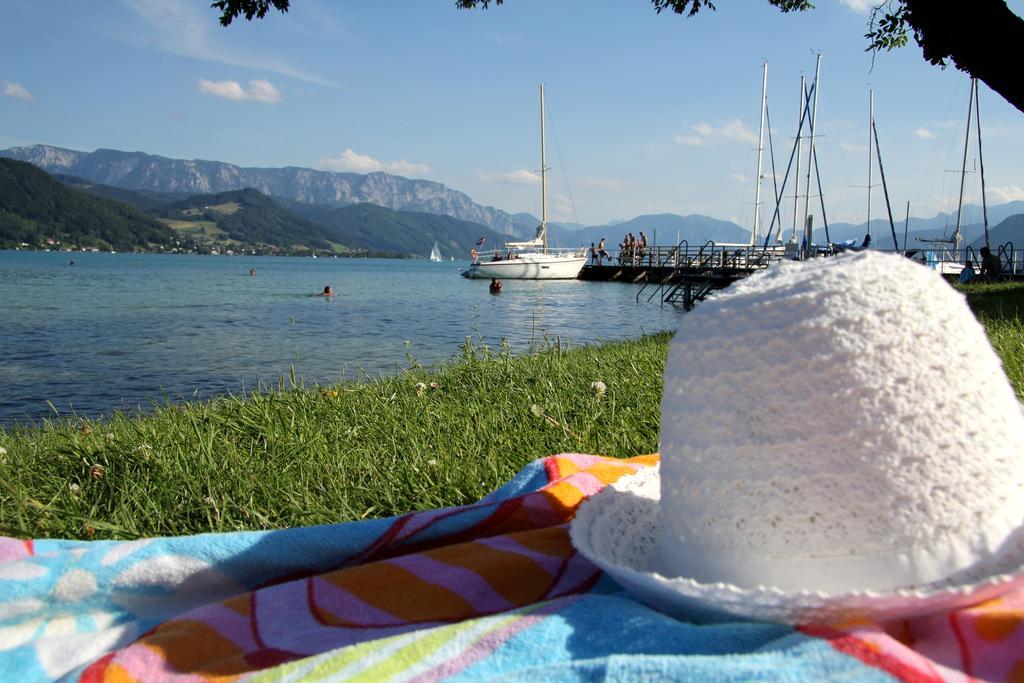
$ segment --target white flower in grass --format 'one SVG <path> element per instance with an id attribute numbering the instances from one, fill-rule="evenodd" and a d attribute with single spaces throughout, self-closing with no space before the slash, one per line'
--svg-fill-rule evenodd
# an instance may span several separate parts
<path id="1" fill-rule="evenodd" d="M 590 383 L 590 388 L 594 395 L 599 398 L 605 395 L 607 390 L 607 387 L 603 381 L 598 380 Z"/>
<path id="2" fill-rule="evenodd" d="M 7 451 L 4 447 L 0 446 L 0 464 L 5 464 Z"/>
<path id="3" fill-rule="evenodd" d="M 427 462 L 428 465 L 432 467 L 436 467 L 438 463 L 439 462 L 435 459 L 429 459 Z"/>
<path id="4" fill-rule="evenodd" d="M 69 489 L 72 495 L 76 495 L 80 492 L 80 488 L 79 484 L 75 483 L 70 483 L 69 485 Z"/>
<path id="5" fill-rule="evenodd" d="M 428 386 L 423 382 L 418 382 L 415 386 L 417 393 L 418 397 L 423 397 Z"/>

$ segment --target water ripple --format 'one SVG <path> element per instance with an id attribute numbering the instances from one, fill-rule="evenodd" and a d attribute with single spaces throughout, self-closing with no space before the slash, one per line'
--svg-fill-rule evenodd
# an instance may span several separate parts
<path id="1" fill-rule="evenodd" d="M 49 401 L 62 413 L 96 416 L 119 410 L 146 409 L 165 400 L 187 400 L 275 384 L 292 370 L 305 382 L 332 383 L 361 369 L 372 376 L 406 366 L 406 347 L 423 364 L 453 356 L 469 336 L 495 346 L 504 338 L 520 353 L 546 337 L 578 344 L 631 337 L 677 326 L 681 314 L 671 307 L 635 303 L 637 286 L 617 283 L 506 281 L 502 296 L 490 296 L 486 281 L 467 281 L 457 276 L 464 264 L 362 259 L 314 259 L 259 257 L 201 257 L 116 254 L 75 254 L 75 267 L 68 267 L 66 253 L 0 252 L 0 406 L 0 424 L 37 419 L 53 414 Z M 338 294 L 330 300 L 314 295 L 330 283 Z"/>

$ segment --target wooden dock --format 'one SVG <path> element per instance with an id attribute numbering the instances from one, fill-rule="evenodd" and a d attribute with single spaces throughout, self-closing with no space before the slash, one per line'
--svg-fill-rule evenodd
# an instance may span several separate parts
<path id="1" fill-rule="evenodd" d="M 637 301 L 651 301 L 656 298 L 662 303 L 681 305 L 688 310 L 714 290 L 725 288 L 734 282 L 762 269 L 785 256 L 781 249 L 751 249 L 746 245 L 706 243 L 698 248 L 691 248 L 684 242 L 675 247 L 653 247 L 641 253 L 615 255 L 609 262 L 586 264 L 578 276 L 579 280 L 644 284 L 637 294 Z"/>
<path id="2" fill-rule="evenodd" d="M 636 296 L 638 302 L 652 301 L 656 298 L 662 303 L 679 305 L 688 310 L 712 292 L 727 287 L 736 281 L 768 267 L 771 263 L 787 258 L 815 258 L 832 256 L 836 251 L 818 247 L 812 252 L 803 253 L 793 245 L 778 245 L 765 248 L 736 244 L 722 244 L 709 241 L 698 247 L 691 247 L 684 241 L 674 247 L 651 247 L 641 252 L 611 254 L 612 258 L 585 265 L 577 278 L 581 280 L 643 284 Z M 1024 279 L 1024 250 L 1015 249 L 1011 242 L 998 247 L 998 255 L 1004 266 L 1000 280 Z M 942 254 L 942 259 L 952 263 L 963 263 L 958 254 Z M 942 262 L 930 258 L 924 263 L 933 268 L 941 268 Z M 902 255 L 912 257 L 921 250 L 915 250 Z M 974 256 L 969 246 L 965 254 Z"/>

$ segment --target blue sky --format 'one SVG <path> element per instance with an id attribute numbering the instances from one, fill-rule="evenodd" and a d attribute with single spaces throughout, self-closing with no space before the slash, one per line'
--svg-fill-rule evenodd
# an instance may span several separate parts
<path id="1" fill-rule="evenodd" d="M 294 0 L 291 12 L 221 28 L 207 0 L 104 0 L 100 2 L 0 0 L 0 148 L 42 143 L 89 151 L 102 147 L 263 167 L 297 166 L 360 172 L 378 170 L 441 182 L 483 203 L 512 212 L 540 213 L 538 84 L 547 83 L 551 218 L 595 224 L 650 213 L 704 214 L 749 225 L 752 221 L 762 61 L 768 61 L 768 102 L 779 173 L 789 154 L 796 126 L 800 74 L 813 77 L 816 52 L 823 53 L 817 149 L 829 220 L 862 222 L 867 210 L 868 89 L 872 87 L 886 177 L 898 221 L 910 200 L 912 216 L 955 210 L 969 78 L 959 71 L 928 66 L 916 45 L 872 58 L 864 49 L 869 3 L 864 0 L 820 0 L 811 12 L 782 14 L 762 0 L 719 0 L 717 11 L 691 18 L 655 13 L 647 0 L 512 0 L 486 11 L 456 11 L 453 0 Z M 982 84 L 981 101 L 986 177 L 990 204 L 1024 198 L 1024 116 Z M 980 182 L 968 175 L 967 201 L 980 201 Z M 885 211 L 879 186 L 872 199 L 873 218 Z M 1010 9 L 1024 15 L 1024 0 L 1010 0 Z"/>

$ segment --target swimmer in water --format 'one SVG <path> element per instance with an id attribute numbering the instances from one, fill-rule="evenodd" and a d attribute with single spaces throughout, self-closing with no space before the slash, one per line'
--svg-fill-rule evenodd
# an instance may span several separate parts
<path id="1" fill-rule="evenodd" d="M 328 285 L 327 284 L 324 288 L 323 293 L 322 291 L 321 296 L 328 297 L 332 297 L 334 294 L 332 287 Z"/>

